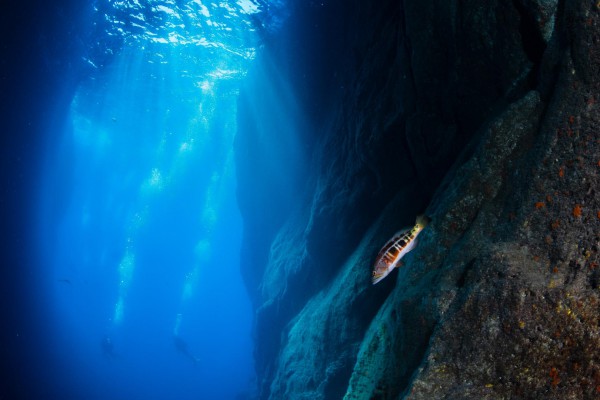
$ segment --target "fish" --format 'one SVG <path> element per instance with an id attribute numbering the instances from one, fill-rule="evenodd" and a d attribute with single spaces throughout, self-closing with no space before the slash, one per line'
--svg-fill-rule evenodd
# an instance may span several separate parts
<path id="1" fill-rule="evenodd" d="M 422 230 L 429 224 L 430 220 L 425 214 L 417 216 L 415 225 L 411 228 L 406 228 L 399 231 L 381 248 L 375 260 L 372 273 L 372 283 L 373 285 L 379 282 L 383 279 L 394 269 L 401 266 L 400 260 L 409 252 L 417 246 L 417 237 Z"/>

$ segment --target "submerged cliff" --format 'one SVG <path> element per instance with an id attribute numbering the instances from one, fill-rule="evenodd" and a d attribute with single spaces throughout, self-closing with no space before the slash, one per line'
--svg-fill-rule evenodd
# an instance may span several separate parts
<path id="1" fill-rule="evenodd" d="M 255 355 L 260 399 L 597 398 L 600 394 L 600 272 L 598 252 L 600 229 L 599 179 L 600 151 L 600 3 L 574 0 L 455 1 L 415 0 L 372 2 L 356 0 L 296 5 L 283 31 L 269 39 L 240 97 L 236 149 L 239 205 L 245 222 L 242 271 L 256 310 Z M 371 285 L 371 267 L 378 250 L 396 230 L 412 225 L 417 214 L 424 212 L 433 219 L 402 267 L 379 284 Z"/>

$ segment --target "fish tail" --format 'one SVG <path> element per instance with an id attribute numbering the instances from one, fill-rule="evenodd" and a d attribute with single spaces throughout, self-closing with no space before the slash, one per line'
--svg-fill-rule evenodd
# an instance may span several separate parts
<path id="1" fill-rule="evenodd" d="M 416 218 L 416 225 L 420 227 L 422 229 L 424 228 L 430 223 L 431 219 L 427 216 L 424 214 L 420 215 L 419 214 Z"/>

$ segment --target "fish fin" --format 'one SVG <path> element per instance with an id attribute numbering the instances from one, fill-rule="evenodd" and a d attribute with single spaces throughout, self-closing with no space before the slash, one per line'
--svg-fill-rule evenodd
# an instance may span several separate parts
<path id="1" fill-rule="evenodd" d="M 396 240 L 397 238 L 403 234 L 407 233 L 407 232 L 411 231 L 412 227 L 407 227 L 405 228 L 404 228 L 394 234 L 393 238 L 388 241 L 389 242 Z"/>
<path id="2" fill-rule="evenodd" d="M 401 259 L 395 266 L 395 268 L 399 268 L 404 266 L 404 263 Z"/>
<path id="3" fill-rule="evenodd" d="M 422 229 L 426 227 L 431 221 L 431 219 L 427 216 L 424 214 L 420 215 L 419 214 L 416 218 L 416 225 L 419 225 L 421 228 Z"/>

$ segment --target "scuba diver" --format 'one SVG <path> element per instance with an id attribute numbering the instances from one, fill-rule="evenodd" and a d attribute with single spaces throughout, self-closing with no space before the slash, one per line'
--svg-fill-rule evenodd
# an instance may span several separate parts
<path id="1" fill-rule="evenodd" d="M 109 358 L 114 358 L 116 357 L 116 353 L 114 351 L 114 345 L 110 337 L 111 336 L 105 335 L 102 340 L 101 343 L 101 348 L 104 355 Z"/>
<path id="2" fill-rule="evenodd" d="M 179 336 L 175 334 L 173 337 L 175 348 L 182 354 L 193 361 L 194 365 L 196 365 L 199 360 L 199 358 L 195 357 L 189 350 L 187 342 Z"/>
<path id="3" fill-rule="evenodd" d="M 191 359 L 195 366 L 199 360 L 199 359 L 192 354 L 189 349 L 186 341 L 180 336 L 179 332 L 182 320 L 183 315 L 180 313 L 177 315 L 175 325 L 173 331 L 173 341 L 176 349 L 187 358 Z"/>

